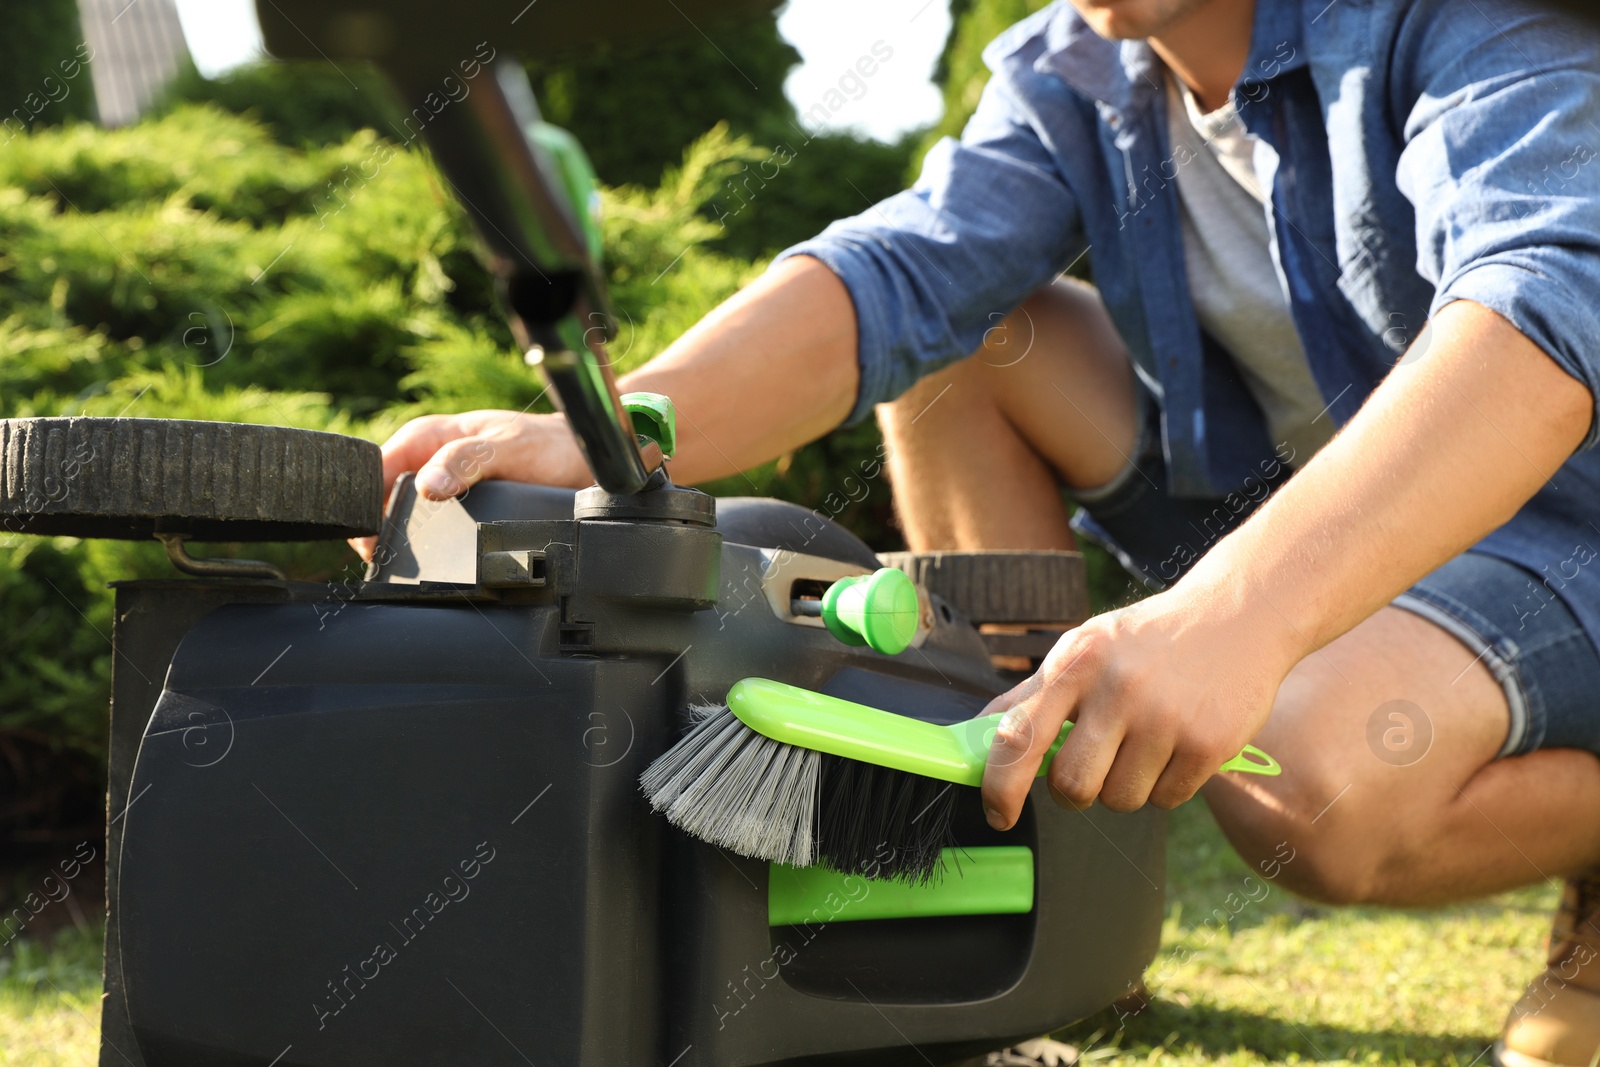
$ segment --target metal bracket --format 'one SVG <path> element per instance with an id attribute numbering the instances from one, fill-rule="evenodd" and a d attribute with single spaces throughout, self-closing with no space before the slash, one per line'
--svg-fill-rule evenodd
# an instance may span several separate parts
<path id="1" fill-rule="evenodd" d="M 478 584 L 488 588 L 521 587 L 543 587 L 547 581 L 546 559 L 544 551 L 528 549 L 482 551 L 478 565 Z"/>
<path id="2" fill-rule="evenodd" d="M 193 558 L 187 553 L 185 545 L 186 535 L 158 532 L 154 536 L 163 543 L 169 560 L 175 568 L 184 573 L 200 577 L 227 578 L 240 578 L 287 581 L 287 576 L 276 566 L 263 561 L 239 559 L 225 560 L 202 560 Z"/>

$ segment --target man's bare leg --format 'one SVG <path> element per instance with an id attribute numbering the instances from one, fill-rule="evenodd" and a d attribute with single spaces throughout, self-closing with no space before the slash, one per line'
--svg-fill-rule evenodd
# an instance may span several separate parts
<path id="1" fill-rule="evenodd" d="M 1298 857 L 1283 869 L 1282 881 L 1305 895 L 1333 903 L 1438 904 L 1582 872 L 1600 862 L 1600 759 L 1585 751 L 1557 749 L 1495 761 L 1510 724 L 1502 687 L 1472 651 L 1430 621 L 1399 608 L 1387 608 L 1300 664 L 1285 681 L 1259 743 L 1282 762 L 1286 773 L 1275 779 L 1220 775 L 1202 791 L 1226 834 L 1247 860 L 1266 859 L 1285 841 Z M 1397 750 L 1369 742 L 1369 722 L 1376 715 L 1385 730 L 1433 735 L 1427 749 Z"/>
<path id="2" fill-rule="evenodd" d="M 989 334 L 974 356 L 923 380 L 903 397 L 877 410 L 887 440 L 896 511 L 912 551 L 967 548 L 1068 549 L 1075 547 L 1059 486 L 1094 487 L 1110 482 L 1126 465 L 1135 440 L 1133 379 L 1130 360 L 1096 292 L 1081 283 L 1060 281 L 1038 292 Z"/>

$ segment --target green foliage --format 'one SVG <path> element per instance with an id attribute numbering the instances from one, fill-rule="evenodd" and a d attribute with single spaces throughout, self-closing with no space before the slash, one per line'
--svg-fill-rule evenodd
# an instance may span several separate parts
<path id="1" fill-rule="evenodd" d="M 212 103 L 223 110 L 255 119 L 284 145 L 307 148 L 338 144 L 363 127 L 390 133 L 398 111 L 386 82 L 370 66 L 351 62 L 272 62 L 252 63 L 209 79 L 187 63 L 164 91 L 161 102 L 151 113 L 157 117 L 187 104 Z"/>
<path id="2" fill-rule="evenodd" d="M 643 45 L 600 45 L 580 59 L 531 65 L 530 74 L 546 120 L 578 133 L 602 181 L 612 184 L 654 183 L 664 161 L 675 159 L 684 147 L 718 122 L 727 122 L 734 133 L 754 136 L 768 143 L 787 130 L 794 113 L 783 92 L 784 80 L 800 56 L 778 33 L 775 18 L 706 25 L 704 33 Z"/>
<path id="3" fill-rule="evenodd" d="M 401 400 L 413 353 L 450 336 L 452 323 L 504 342 L 488 300 L 488 284 L 473 258 L 463 221 L 423 158 L 362 131 L 338 145 L 301 152 L 276 144 L 258 124 L 206 108 L 185 107 L 155 121 L 111 133 L 78 126 L 30 138 L 0 159 L 0 305 L 17 309 L 0 350 L 16 354 L 0 365 L 1 408 L 50 413 L 69 410 L 131 369 L 202 368 L 208 386 L 297 390 L 310 383 L 346 412 L 366 414 Z"/>
<path id="4" fill-rule="evenodd" d="M 952 6 L 953 28 L 936 70 L 937 79 L 943 88 L 945 108 L 943 118 L 927 133 L 914 157 L 918 168 L 927 150 L 943 136 L 958 137 L 975 109 L 990 74 L 982 59 L 983 49 L 1008 27 L 1046 6 L 1051 0 L 958 0 Z"/>
<path id="5" fill-rule="evenodd" d="M 546 119 L 578 133 L 601 179 L 612 184 L 654 184 L 665 160 L 675 160 L 684 147 L 715 124 L 772 150 L 741 158 L 743 166 L 718 175 L 718 184 L 702 213 L 726 227 L 715 243 L 722 252 L 741 258 L 762 258 L 816 234 L 833 220 L 852 215 L 899 190 L 918 139 L 914 134 L 890 145 L 841 134 L 811 135 L 799 122 L 781 87 L 799 55 L 778 33 L 774 19 L 706 27 L 711 39 L 698 36 L 646 47 L 602 47 L 580 60 L 532 65 L 530 73 Z"/>
<path id="6" fill-rule="evenodd" d="M 98 1062 L 104 929 L 86 924 L 83 928 L 62 929 L 45 940 L 31 935 L 15 939 L 0 952 L 0 1034 L 4 1034 L 3 1063 L 8 1067 L 54 1067 L 68 1063 L 82 1064 Z"/>
<path id="7" fill-rule="evenodd" d="M 892 145 L 839 134 L 824 134 L 808 137 L 798 128 L 772 139 L 773 151 L 724 178 L 707 207 L 707 214 L 727 229 L 716 245 L 731 255 L 750 258 L 768 256 L 817 234 L 833 220 L 853 216 L 902 189 L 911 156 L 921 140 L 920 133 L 911 132 Z"/>
<path id="8" fill-rule="evenodd" d="M 613 298 L 623 323 L 614 352 L 623 369 L 630 369 L 657 352 L 759 271 L 755 266 L 723 255 L 708 245 L 723 233 L 721 226 L 703 216 L 701 209 L 730 176 L 769 154 L 743 137 L 731 137 L 726 124 L 718 124 L 684 153 L 680 165 L 666 169 L 658 187 L 625 186 L 610 192 L 604 204 L 603 227 Z"/>
<path id="9" fill-rule="evenodd" d="M 603 48 L 580 61 L 532 66 L 530 73 L 547 120 L 577 131 L 603 182 L 653 185 L 686 147 L 717 123 L 772 150 L 749 154 L 745 167 L 723 173 L 700 211 L 726 228 L 713 238 L 718 249 L 741 259 L 763 258 L 815 234 L 836 218 L 847 217 L 899 190 L 920 137 L 912 133 L 892 145 L 841 134 L 811 135 L 799 125 L 780 87 L 798 57 L 769 20 L 713 28 L 715 45 L 701 37 L 642 48 Z M 339 168 L 352 162 L 317 154 L 317 148 L 337 148 L 365 129 L 402 140 L 390 89 L 373 70 L 358 64 L 254 63 L 211 80 L 186 67 L 166 91 L 155 116 L 184 112 L 187 104 L 204 103 L 257 120 L 269 139 L 308 150 L 299 173 L 261 190 L 239 187 L 240 175 L 216 174 L 212 195 L 201 203 L 227 218 L 282 220 L 348 177 Z M 128 181 L 150 182 L 164 161 L 138 158 L 122 161 L 122 171 L 85 175 L 66 167 L 62 193 L 88 211 L 124 200 Z M 193 175 L 172 175 L 166 184 L 175 190 Z M 666 112 L 658 106 L 664 94 L 675 102 Z"/>
<path id="10" fill-rule="evenodd" d="M 0 76 L 0 145 L 24 130 L 74 119 L 92 119 L 96 113 L 88 63 L 91 53 L 81 31 L 75 0 L 0 0 Z"/>
<path id="11" fill-rule="evenodd" d="M 111 606 L 89 569 L 89 543 L 63 539 L 16 538 L 8 549 L 0 549 L 0 600 L 6 625 L 0 631 L 0 731 L 27 730 L 43 734 L 64 747 L 98 752 L 103 746 L 106 682 L 110 667 Z"/>

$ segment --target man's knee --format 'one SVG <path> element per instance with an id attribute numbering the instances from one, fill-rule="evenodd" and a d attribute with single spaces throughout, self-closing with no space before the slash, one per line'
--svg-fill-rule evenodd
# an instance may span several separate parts
<path id="1" fill-rule="evenodd" d="M 995 313 L 977 348 L 967 356 L 920 380 L 900 397 L 878 407 L 881 421 L 899 421 L 899 415 L 914 418 L 926 410 L 929 402 L 947 392 L 962 391 L 961 403 L 996 405 L 1016 375 L 1002 373 L 1021 364 L 1037 351 L 1048 350 L 1055 358 L 1046 359 L 1053 380 L 1056 371 L 1081 370 L 1076 364 L 1085 360 L 1126 368 L 1130 361 L 1096 289 L 1086 283 L 1068 278 L 1059 278 L 1035 291 L 1009 314 Z M 1077 360 L 1062 358 L 1060 349 L 1086 350 Z M 1084 338 L 1101 338 L 1100 344 L 1082 344 Z M 1031 387 L 1040 384 L 1030 375 L 1023 375 Z M 1076 375 L 1066 374 L 1069 384 Z"/>
<path id="2" fill-rule="evenodd" d="M 1234 776 L 1221 776 L 1206 787 L 1206 798 L 1223 829 L 1247 864 L 1296 894 L 1329 905 L 1385 903 L 1395 896 L 1391 888 L 1404 880 L 1406 869 L 1421 853 L 1411 827 L 1403 826 L 1398 806 L 1374 805 L 1370 788 L 1362 788 L 1351 747 L 1331 744 L 1309 732 L 1281 731 L 1274 735 L 1269 749 L 1285 768 L 1283 776 L 1269 779 Z M 1315 721 L 1318 701 L 1327 702 L 1331 697 L 1299 695 L 1300 707 L 1278 709 L 1292 720 Z"/>
<path id="3" fill-rule="evenodd" d="M 1213 802 L 1212 808 L 1244 862 L 1292 893 L 1324 904 L 1343 905 L 1379 902 L 1389 861 L 1386 848 L 1371 836 L 1345 833 L 1330 813 L 1314 824 L 1315 811 L 1308 817 L 1303 809 L 1285 806 L 1265 789 L 1256 788 L 1246 800 L 1232 798 L 1225 804 Z"/>
<path id="4" fill-rule="evenodd" d="M 876 409 L 877 418 L 886 435 L 903 436 L 914 432 L 925 423 L 931 426 L 961 417 L 964 412 L 970 414 L 974 405 L 992 406 L 993 400 L 982 376 L 976 372 L 972 359 L 963 359 L 919 380 L 897 398 L 879 405 Z"/>

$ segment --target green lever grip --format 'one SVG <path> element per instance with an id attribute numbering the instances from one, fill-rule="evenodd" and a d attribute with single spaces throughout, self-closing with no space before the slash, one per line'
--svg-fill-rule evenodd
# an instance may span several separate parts
<path id="1" fill-rule="evenodd" d="M 998 713 L 947 725 L 931 723 L 765 679 L 749 678 L 737 682 L 729 691 L 727 703 L 734 715 L 756 732 L 779 742 L 961 785 L 981 786 L 992 742 L 1002 716 Z M 1273 776 L 1282 773 L 1276 759 L 1248 744 L 1239 754 L 1218 769 Z M 1042 776 L 1074 724 L 1067 722 L 1042 762 L 1037 775 Z"/>
<path id="2" fill-rule="evenodd" d="M 558 177 L 572 207 L 591 257 L 598 263 L 602 253 L 602 234 L 600 222 L 600 197 L 598 180 L 585 152 L 575 137 L 564 129 L 541 121 L 528 126 L 525 133 L 549 155 L 559 171 Z"/>
<path id="3" fill-rule="evenodd" d="M 872 574 L 839 579 L 829 586 L 822 599 L 821 614 L 826 628 L 841 642 L 854 646 L 866 645 L 885 655 L 897 655 L 909 647 L 916 634 L 920 612 L 920 606 L 916 587 L 904 572 L 891 568 L 881 568 Z"/>
<path id="4" fill-rule="evenodd" d="M 630 392 L 619 397 L 623 406 L 629 413 L 636 435 L 652 441 L 658 445 L 664 457 L 671 458 L 676 450 L 675 407 L 670 398 L 662 394 L 647 392 Z"/>

